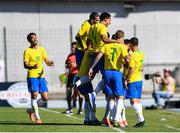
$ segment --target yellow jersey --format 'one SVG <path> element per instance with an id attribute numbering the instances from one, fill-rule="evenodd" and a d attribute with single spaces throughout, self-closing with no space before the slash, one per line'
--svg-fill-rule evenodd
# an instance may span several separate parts
<path id="1" fill-rule="evenodd" d="M 102 23 L 98 23 L 94 25 L 93 25 L 89 32 L 89 37 L 87 37 L 91 40 L 92 44 L 92 52 L 99 52 L 102 47 L 103 47 L 104 43 L 101 38 L 102 35 L 104 35 L 108 36 L 108 31 L 107 27 L 103 24 Z"/>
<path id="2" fill-rule="evenodd" d="M 77 75 L 78 77 L 87 76 L 90 68 L 91 62 L 89 55 L 89 50 L 85 51 L 81 65 Z"/>
<path id="3" fill-rule="evenodd" d="M 123 44 L 113 43 L 109 43 L 111 44 L 106 44 L 101 48 L 100 53 L 101 51 L 104 55 L 104 69 L 107 70 L 115 70 L 122 71 L 122 61 L 124 57 L 128 55 L 127 47 Z"/>
<path id="4" fill-rule="evenodd" d="M 86 44 L 89 33 L 89 31 L 91 27 L 91 25 L 87 19 L 86 22 L 85 20 L 83 24 L 82 24 L 80 29 L 78 33 L 81 37 L 83 48 L 84 49 L 88 48 L 87 47 L 87 44 Z M 78 44 L 77 47 L 77 49 L 82 50 L 81 46 Z"/>
<path id="5" fill-rule="evenodd" d="M 33 65 L 38 64 L 38 68 L 36 69 L 29 69 L 27 75 L 28 78 L 40 78 L 44 77 L 43 68 L 43 60 L 47 58 L 47 54 L 44 48 L 40 46 L 37 49 L 31 48 L 30 47 L 25 50 L 24 53 L 24 62 L 30 65 L 31 66 L 35 66 Z"/>
<path id="6" fill-rule="evenodd" d="M 129 68 L 130 66 L 133 70 L 133 72 L 131 76 L 130 77 L 130 83 L 140 81 L 142 81 L 142 73 L 143 67 L 144 57 L 144 53 L 140 50 L 135 50 L 137 51 L 133 51 L 131 57 L 130 56 Z"/>

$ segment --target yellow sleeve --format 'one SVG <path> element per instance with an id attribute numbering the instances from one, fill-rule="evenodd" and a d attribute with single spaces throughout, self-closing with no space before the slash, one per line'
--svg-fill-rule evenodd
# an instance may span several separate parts
<path id="1" fill-rule="evenodd" d="M 101 51 L 104 55 L 105 51 L 105 45 L 101 48 L 100 53 Z"/>
<path id="2" fill-rule="evenodd" d="M 29 55 L 28 50 L 25 50 L 24 53 L 24 57 L 23 61 L 27 63 L 29 62 Z"/>
<path id="3" fill-rule="evenodd" d="M 124 57 L 128 55 L 128 49 L 124 44 L 120 44 L 122 49 L 122 57 Z"/>
<path id="4" fill-rule="evenodd" d="M 100 28 L 100 34 L 103 35 L 107 35 L 108 31 L 107 30 L 107 26 L 106 28 L 103 24 Z"/>
<path id="5" fill-rule="evenodd" d="M 134 68 L 135 66 L 135 60 L 132 58 L 134 58 L 133 55 L 133 53 L 130 58 L 129 67 Z"/>
<path id="6" fill-rule="evenodd" d="M 88 27 L 87 21 L 85 21 L 81 26 L 81 27 L 78 33 L 81 37 L 82 36 L 86 33 L 89 28 Z"/>
<path id="7" fill-rule="evenodd" d="M 47 54 L 45 49 L 41 47 L 42 52 L 42 56 L 43 60 L 48 58 Z"/>
<path id="8" fill-rule="evenodd" d="M 89 30 L 89 33 L 87 39 L 91 40 L 92 36 L 92 26 Z"/>
<path id="9" fill-rule="evenodd" d="M 144 61 L 144 54 L 143 52 L 143 58 L 142 56 L 143 59 L 143 63 Z"/>

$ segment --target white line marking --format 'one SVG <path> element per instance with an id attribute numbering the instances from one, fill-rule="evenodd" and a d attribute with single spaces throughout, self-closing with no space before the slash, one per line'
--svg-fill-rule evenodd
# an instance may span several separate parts
<path id="1" fill-rule="evenodd" d="M 180 131 L 180 128 L 176 128 L 172 126 L 166 125 L 167 128 L 173 129 L 179 131 Z"/>
<path id="2" fill-rule="evenodd" d="M 40 108 L 43 110 L 54 113 L 63 115 L 67 117 L 68 117 L 79 120 L 83 120 L 84 119 L 80 119 L 76 117 L 66 114 L 62 114 L 62 113 L 57 111 L 51 110 L 44 108 Z"/>
<path id="3" fill-rule="evenodd" d="M 125 131 L 119 128 L 112 127 L 112 129 L 119 132 L 126 133 Z"/>
<path id="4" fill-rule="evenodd" d="M 78 120 L 84 120 L 77 117 L 72 116 L 67 114 L 61 114 L 61 113 L 57 111 L 51 110 L 44 108 L 39 108 L 45 111 L 57 114 L 60 114 L 65 116 L 68 117 Z M 116 131 L 125 133 L 125 131 L 119 128 L 112 127 L 112 129 Z"/>

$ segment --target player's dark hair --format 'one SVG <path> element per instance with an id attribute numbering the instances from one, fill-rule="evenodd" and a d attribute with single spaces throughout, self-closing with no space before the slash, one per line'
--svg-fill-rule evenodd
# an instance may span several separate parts
<path id="1" fill-rule="evenodd" d="M 111 17 L 111 15 L 109 13 L 105 12 L 104 12 L 100 14 L 100 21 L 102 21 Z"/>
<path id="2" fill-rule="evenodd" d="M 130 40 L 129 39 L 125 39 L 124 42 L 125 44 L 129 44 L 130 42 Z"/>
<path id="3" fill-rule="evenodd" d="M 116 31 L 115 35 L 116 33 L 119 40 L 121 38 L 124 37 L 125 34 L 122 30 L 117 30 L 119 31 Z"/>
<path id="4" fill-rule="evenodd" d="M 134 46 L 138 46 L 138 39 L 135 37 L 134 37 L 130 39 L 130 43 Z"/>
<path id="5" fill-rule="evenodd" d="M 92 19 L 96 19 L 94 18 L 99 17 L 99 14 L 97 12 L 92 12 L 89 17 L 90 21 Z"/>
<path id="6" fill-rule="evenodd" d="M 117 34 L 115 34 L 117 33 L 113 34 L 111 38 L 115 40 L 119 39 L 118 38 Z"/>
<path id="7" fill-rule="evenodd" d="M 76 45 L 77 45 L 77 41 L 76 43 L 75 41 L 71 43 L 71 46 Z"/>
<path id="8" fill-rule="evenodd" d="M 29 42 L 31 42 L 31 36 L 34 35 L 36 36 L 36 34 L 32 32 L 33 33 L 29 33 L 27 36 L 28 43 Z"/>

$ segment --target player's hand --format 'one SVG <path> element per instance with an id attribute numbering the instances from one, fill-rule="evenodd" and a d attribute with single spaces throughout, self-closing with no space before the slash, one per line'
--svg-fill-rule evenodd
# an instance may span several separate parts
<path id="1" fill-rule="evenodd" d="M 50 66 L 54 66 L 55 65 L 54 61 L 50 61 Z"/>
<path id="2" fill-rule="evenodd" d="M 31 68 L 36 69 L 38 68 L 38 63 L 36 64 Z"/>
<path id="3" fill-rule="evenodd" d="M 84 52 L 88 50 L 88 48 L 87 48 L 81 50 Z"/>
<path id="4" fill-rule="evenodd" d="M 125 87 L 127 90 L 128 88 L 128 81 L 126 80 L 124 81 Z"/>
<path id="5" fill-rule="evenodd" d="M 76 63 L 72 63 L 69 65 L 73 68 L 76 68 L 77 67 Z"/>
<path id="6" fill-rule="evenodd" d="M 91 68 L 90 67 L 88 74 L 89 77 L 92 77 L 93 73 L 93 69 Z"/>

